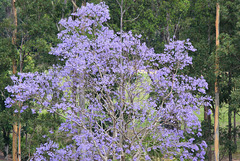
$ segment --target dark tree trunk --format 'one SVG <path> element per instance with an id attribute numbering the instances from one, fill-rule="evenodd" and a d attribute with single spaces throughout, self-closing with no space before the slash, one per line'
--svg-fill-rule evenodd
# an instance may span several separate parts
<path id="1" fill-rule="evenodd" d="M 237 150 L 237 140 L 236 136 L 237 138 L 236 131 L 236 109 L 234 109 L 234 131 L 233 135 L 234 139 L 234 146 Z"/>
<path id="2" fill-rule="evenodd" d="M 232 82 L 231 84 L 231 72 L 230 70 L 229 75 L 228 87 L 228 91 L 229 101 L 228 99 L 229 103 L 228 116 L 228 131 L 229 147 L 229 161 L 232 161 L 232 118 L 231 120 L 232 116 L 231 101 L 231 96 L 230 98 L 231 92 L 231 88 L 232 90 L 231 86 Z"/>
<path id="3" fill-rule="evenodd" d="M 208 113 L 208 107 L 206 106 L 204 106 L 204 121 L 207 122 L 208 118 L 207 111 Z"/>
<path id="4" fill-rule="evenodd" d="M 9 149 L 10 141 L 10 130 L 11 129 L 7 130 L 4 128 L 3 127 L 3 132 L 4 146 L 4 153 L 3 151 L 5 159 L 8 160 Z"/>
<path id="5" fill-rule="evenodd" d="M 208 127 L 207 134 L 208 134 L 207 137 L 207 142 L 211 142 L 212 135 L 211 126 L 211 115 L 208 115 L 207 118 L 209 129 Z M 212 161 L 212 154 L 211 145 L 210 143 L 207 149 L 208 157 L 208 161 Z"/>
<path id="6" fill-rule="evenodd" d="M 232 113 L 231 109 L 229 106 L 228 115 L 228 137 L 229 141 L 228 139 L 229 143 L 229 161 L 232 161 L 232 143 L 231 145 L 232 139 L 232 133 L 231 135 L 232 131 L 232 125 L 231 121 Z"/>

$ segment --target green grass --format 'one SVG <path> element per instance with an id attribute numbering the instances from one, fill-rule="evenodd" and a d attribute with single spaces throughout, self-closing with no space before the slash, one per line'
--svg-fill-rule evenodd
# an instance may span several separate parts
<path id="1" fill-rule="evenodd" d="M 224 105 L 220 106 L 219 111 L 219 126 L 222 127 L 222 128 L 227 126 L 228 124 L 228 104 L 222 104 Z M 199 116 L 198 114 L 196 114 L 199 120 L 202 121 L 204 120 L 204 107 L 202 107 L 200 108 L 200 112 Z M 239 125 L 240 125 L 240 116 L 238 115 L 236 115 L 236 124 Z M 214 125 L 214 116 L 212 112 L 211 117 L 211 121 Z M 232 127 L 233 125 L 233 113 L 232 115 Z"/>

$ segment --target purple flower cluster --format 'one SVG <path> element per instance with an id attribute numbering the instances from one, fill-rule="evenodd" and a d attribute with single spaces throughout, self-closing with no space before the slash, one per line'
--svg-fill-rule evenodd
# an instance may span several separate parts
<path id="1" fill-rule="evenodd" d="M 59 38 L 62 42 L 49 53 L 58 56 L 65 62 L 65 66 L 55 66 L 43 73 L 20 73 L 19 77 L 13 76 L 14 85 L 5 88 L 13 95 L 5 101 L 8 107 L 18 102 L 24 103 L 28 101 L 34 102 L 36 106 L 32 108 L 33 113 L 44 109 L 64 117 L 66 121 L 60 125 L 59 131 L 66 133 L 66 137 L 73 142 L 64 148 L 60 148 L 57 144 L 50 140 L 38 148 L 32 160 L 105 160 L 121 160 L 121 158 L 127 158 L 131 160 L 150 160 L 149 151 L 160 151 L 165 157 L 179 157 L 180 159 L 203 160 L 205 154 L 206 142 L 196 144 L 193 139 L 185 140 L 184 133 L 195 134 L 201 136 L 200 122 L 194 112 L 198 112 L 201 106 L 208 106 L 210 98 L 204 95 L 208 85 L 203 78 L 195 78 L 179 74 L 184 67 L 192 63 L 192 59 L 188 55 L 188 51 L 196 51 L 189 41 L 172 41 L 165 49 L 164 53 L 160 54 L 155 53 L 153 49 L 148 48 L 145 43 L 140 42 L 140 36 L 134 36 L 131 32 L 125 33 L 115 33 L 103 24 L 110 18 L 108 8 L 103 2 L 97 5 L 89 4 L 72 14 L 76 19 L 69 18 L 61 20 L 60 23 L 65 29 L 58 34 Z M 16 110 L 23 112 L 29 106 Z"/>

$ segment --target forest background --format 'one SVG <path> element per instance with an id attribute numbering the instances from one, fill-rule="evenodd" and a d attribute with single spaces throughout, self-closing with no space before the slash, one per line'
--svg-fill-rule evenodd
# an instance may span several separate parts
<path id="1" fill-rule="evenodd" d="M 6 86 L 11 84 L 10 76 L 16 74 L 14 70 L 18 72 L 27 72 L 44 71 L 53 64 L 60 63 L 57 57 L 48 54 L 51 47 L 55 47 L 59 41 L 56 34 L 63 28 L 57 23 L 63 18 L 69 17 L 76 9 L 75 3 L 79 8 L 87 2 L 92 3 L 99 3 L 101 0 L 91 0 L 87 1 L 75 0 L 16 0 L 15 4 L 17 19 L 17 26 L 14 20 L 13 2 L 9 0 L 0 0 L 0 6 L 0 95 L 0 149 L 6 155 L 12 153 L 12 134 L 13 130 L 12 125 L 16 122 L 21 122 L 21 156 L 22 160 L 27 160 L 35 151 L 38 146 L 47 140 L 41 136 L 46 135 L 52 138 L 62 140 L 61 133 L 57 132 L 58 127 L 63 120 L 57 115 L 48 113 L 36 114 L 32 115 L 30 111 L 18 117 L 14 114 L 14 110 L 6 108 L 4 101 L 9 95 L 5 89 Z M 168 1 L 158 0 L 124 0 L 124 7 L 126 9 L 123 22 L 123 30 L 127 31 L 131 30 L 134 34 L 142 34 L 141 40 L 147 43 L 147 47 L 153 47 L 156 53 L 163 53 L 164 44 L 168 44 L 173 37 L 177 40 L 184 40 L 189 38 L 193 45 L 198 51 L 194 53 L 190 53 L 193 58 L 193 64 L 183 71 L 188 75 L 195 77 L 204 76 L 210 86 L 206 93 L 213 98 L 212 107 L 205 107 L 199 117 L 202 121 L 203 135 L 202 139 L 206 141 L 208 145 L 206 159 L 213 160 L 213 147 L 214 133 L 213 129 L 215 110 L 214 97 L 214 84 L 216 79 L 215 70 L 215 53 L 216 49 L 215 42 L 215 30 L 216 0 L 172 0 Z M 237 119 L 239 114 L 240 96 L 240 79 L 239 75 L 240 63 L 240 0 L 218 0 L 221 7 L 220 14 L 220 46 L 218 51 L 219 61 L 219 73 L 217 78 L 219 86 L 220 100 L 220 159 L 228 156 L 229 160 L 233 159 L 232 154 L 237 154 L 239 147 L 240 122 Z M 110 9 L 111 19 L 107 24 L 115 31 L 120 31 L 120 9 L 116 0 L 104 0 Z M 212 115 L 207 115 L 209 108 L 212 112 Z M 15 34 L 17 39 L 12 40 Z"/>

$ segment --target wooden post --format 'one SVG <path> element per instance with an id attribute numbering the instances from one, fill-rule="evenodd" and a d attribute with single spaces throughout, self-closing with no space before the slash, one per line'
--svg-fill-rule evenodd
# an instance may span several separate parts
<path id="1" fill-rule="evenodd" d="M 214 140 L 214 149 L 215 161 L 219 161 L 219 91 L 218 84 L 219 66 L 218 50 L 219 46 L 219 15 L 220 7 L 219 3 L 216 3 L 216 24 L 215 22 L 216 30 L 216 45 L 215 62 L 215 96 L 215 111 L 214 128 L 214 135 L 215 133 Z"/>

